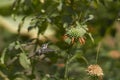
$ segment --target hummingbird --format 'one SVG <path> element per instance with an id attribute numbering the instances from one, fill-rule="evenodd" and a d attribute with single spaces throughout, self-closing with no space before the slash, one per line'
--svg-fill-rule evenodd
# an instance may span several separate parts
<path id="1" fill-rule="evenodd" d="M 28 57 L 30 58 L 36 55 L 39 56 L 43 54 L 50 53 L 48 52 L 52 52 L 56 51 L 50 48 L 48 48 L 48 44 L 50 43 L 45 43 L 44 45 L 43 43 L 39 49 L 35 51 L 35 53 Z"/>
<path id="2" fill-rule="evenodd" d="M 48 44 L 50 43 L 45 43 L 47 44 L 42 44 L 42 45 L 35 53 L 36 55 L 40 55 L 51 52 L 52 52 L 56 51 L 50 48 L 48 48 Z"/>

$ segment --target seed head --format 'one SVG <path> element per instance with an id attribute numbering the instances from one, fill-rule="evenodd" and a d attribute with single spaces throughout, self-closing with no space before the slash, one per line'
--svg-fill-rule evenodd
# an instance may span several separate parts
<path id="1" fill-rule="evenodd" d="M 85 71 L 87 71 L 89 75 L 96 76 L 100 77 L 104 75 L 103 72 L 102 68 L 98 65 L 96 64 L 88 66 L 87 70 Z"/>

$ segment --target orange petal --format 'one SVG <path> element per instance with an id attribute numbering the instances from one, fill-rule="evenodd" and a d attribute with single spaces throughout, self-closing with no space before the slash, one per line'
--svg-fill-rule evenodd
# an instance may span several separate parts
<path id="1" fill-rule="evenodd" d="M 83 44 L 85 44 L 85 39 L 83 38 L 81 38 Z"/>
<path id="2" fill-rule="evenodd" d="M 79 38 L 79 41 L 81 44 L 85 44 L 85 39 L 83 38 Z"/>
<path id="3" fill-rule="evenodd" d="M 82 41 L 80 37 L 79 40 L 80 44 L 82 44 Z"/>

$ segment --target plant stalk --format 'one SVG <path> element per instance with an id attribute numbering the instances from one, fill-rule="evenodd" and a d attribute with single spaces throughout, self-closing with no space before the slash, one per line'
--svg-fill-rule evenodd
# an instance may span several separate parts
<path id="1" fill-rule="evenodd" d="M 69 58 L 69 54 L 68 54 L 66 63 L 65 64 L 65 71 L 64 76 L 64 80 L 69 80 L 68 77 L 68 70 Z"/>

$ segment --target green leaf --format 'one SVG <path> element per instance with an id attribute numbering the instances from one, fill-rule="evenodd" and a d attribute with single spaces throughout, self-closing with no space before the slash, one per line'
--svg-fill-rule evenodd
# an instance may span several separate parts
<path id="1" fill-rule="evenodd" d="M 68 39 L 65 39 L 65 42 L 69 44 L 71 43 L 71 39 L 70 38 L 66 38 Z"/>
<path id="2" fill-rule="evenodd" d="M 62 10 L 63 3 L 61 2 L 60 2 L 57 8 L 59 12 L 60 11 Z"/>
<path id="3" fill-rule="evenodd" d="M 15 45 L 15 48 L 16 50 L 20 48 L 20 45 L 16 44 L 18 45 Z"/>
<path id="4" fill-rule="evenodd" d="M 91 20 L 95 17 L 93 15 L 89 15 L 88 21 L 89 20 Z"/>
<path id="5" fill-rule="evenodd" d="M 19 78 L 15 78 L 14 80 L 25 80 L 23 78 L 17 77 Z"/>
<path id="6" fill-rule="evenodd" d="M 88 33 L 88 34 L 94 44 L 94 40 L 91 34 L 92 33 Z"/>
<path id="7" fill-rule="evenodd" d="M 30 58 L 29 60 L 25 53 L 20 53 L 19 60 L 20 63 L 22 67 L 24 67 L 26 69 L 30 69 L 30 64 L 31 66 Z"/>
<path id="8" fill-rule="evenodd" d="M 0 58 L 1 65 L 2 64 L 4 64 L 4 62 L 6 51 L 8 49 L 5 48 Z"/>
<path id="9" fill-rule="evenodd" d="M 9 44 L 8 48 L 14 47 L 16 45 L 15 42 L 13 42 Z"/>
<path id="10" fill-rule="evenodd" d="M 20 75 L 20 74 L 15 78 L 13 79 L 15 80 L 30 80 L 24 75 Z"/>

